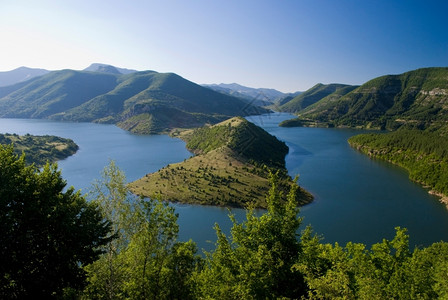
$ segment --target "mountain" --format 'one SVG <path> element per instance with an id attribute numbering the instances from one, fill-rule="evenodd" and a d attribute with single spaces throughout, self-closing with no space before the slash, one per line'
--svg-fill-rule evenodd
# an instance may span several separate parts
<path id="1" fill-rule="evenodd" d="M 114 88 L 117 80 L 116 76 L 109 74 L 82 72 L 70 70 L 63 70 L 61 71 L 54 71 L 42 76 L 34 78 L 29 81 L 0 89 L 0 117 L 27 118 L 48 118 L 53 115 L 70 109 L 76 107 L 89 100 L 99 95 L 106 93 Z M 4 95 L 4 90 L 7 90 L 8 94 Z"/>
<path id="2" fill-rule="evenodd" d="M 4 72 L 0 72 L 0 87 L 3 87 L 15 84 L 21 82 L 26 81 L 35 77 L 41 76 L 50 72 L 48 70 L 40 69 L 36 69 L 24 67 L 19 67 L 19 68 L 9 71 Z"/>
<path id="3" fill-rule="evenodd" d="M 250 102 L 256 105 L 262 106 L 266 106 L 270 105 L 279 100 L 290 94 L 286 94 L 274 89 L 260 88 L 252 88 L 240 85 L 236 83 L 226 84 L 222 83 L 220 84 L 204 84 L 203 86 L 214 90 L 222 93 L 245 99 Z"/>
<path id="4" fill-rule="evenodd" d="M 423 68 L 397 75 L 387 75 L 373 79 L 334 101 L 320 101 L 299 113 L 299 120 L 311 120 L 319 125 L 362 127 L 370 128 L 395 129 L 404 125 L 423 129 L 432 126 L 443 126 L 448 120 L 448 67 L 435 67 L 431 68 Z"/>
<path id="5" fill-rule="evenodd" d="M 314 86 L 306 91 L 288 100 L 288 98 L 284 99 L 279 105 L 278 110 L 284 112 L 296 113 L 321 100 L 326 97 L 331 97 L 327 100 L 332 101 L 339 99 L 339 98 L 357 87 L 358 86 L 354 86 L 342 84 L 323 84 L 319 83 Z"/>
<path id="6" fill-rule="evenodd" d="M 139 195 L 151 197 L 157 194 L 161 199 L 176 202 L 223 206 L 244 207 L 250 205 L 263 208 L 267 207 L 265 196 L 270 187 L 269 176 L 269 170 L 279 175 L 281 190 L 288 191 L 293 183 L 285 168 L 285 157 L 288 152 L 288 146 L 261 128 L 240 117 L 235 117 L 212 126 L 206 126 L 192 130 L 183 132 L 178 136 L 187 142 L 187 148 L 198 155 L 179 163 L 169 165 L 130 184 L 131 191 Z M 312 201 L 312 196 L 300 187 L 296 194 L 297 205 L 303 205 Z"/>
<path id="7" fill-rule="evenodd" d="M 120 74 L 67 70 L 62 70 L 49 73 L 26 82 L 7 87 L 0 88 L 0 117 L 27 118 L 48 118 L 57 120 L 113 123 L 127 130 L 139 133 L 166 133 L 175 128 L 189 128 L 201 126 L 207 123 L 216 123 L 230 117 L 239 115 L 243 116 L 269 112 L 265 109 L 256 107 L 245 102 L 238 98 L 222 94 L 200 86 L 172 73 L 158 73 L 153 71 L 137 72 L 124 75 Z"/>
<path id="8" fill-rule="evenodd" d="M 119 74 L 128 74 L 133 73 L 138 71 L 135 70 L 122 68 L 118 68 L 110 65 L 98 63 L 93 63 L 83 71 L 98 72 L 102 73 Z"/>

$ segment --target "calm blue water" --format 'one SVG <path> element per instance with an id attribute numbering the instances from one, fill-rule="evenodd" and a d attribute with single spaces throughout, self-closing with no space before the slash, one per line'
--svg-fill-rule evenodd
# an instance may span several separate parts
<path id="1" fill-rule="evenodd" d="M 260 117 L 251 117 L 250 120 L 287 143 L 291 150 L 286 158 L 286 166 L 291 176 L 300 175 L 299 184 L 316 196 L 313 203 L 302 208 L 301 215 L 305 217 L 304 223 L 312 225 L 316 232 L 324 236 L 324 241 L 344 244 L 349 241 L 360 242 L 368 244 L 379 242 L 384 238 L 393 239 L 395 226 L 406 227 L 410 235 L 410 245 L 427 245 L 440 240 L 448 241 L 448 209 L 438 201 L 437 197 L 430 195 L 421 186 L 410 181 L 406 171 L 390 164 L 373 160 L 351 148 L 346 141 L 349 137 L 360 133 L 360 130 L 316 128 L 283 128 L 276 126 L 280 122 L 291 117 L 290 115 L 277 113 Z"/>
<path id="2" fill-rule="evenodd" d="M 344 244 L 348 241 L 361 242 L 371 244 L 394 236 L 394 226 L 407 227 L 411 236 L 411 245 L 427 245 L 440 240 L 448 241 L 448 210 L 434 197 L 429 195 L 426 190 L 408 180 L 406 172 L 389 164 L 370 160 L 348 146 L 347 138 L 360 132 L 352 130 L 312 128 L 283 128 L 276 126 L 280 121 L 291 118 L 290 114 L 276 114 L 247 118 L 288 144 L 290 152 L 286 158 L 286 162 L 289 173 L 293 176 L 300 174 L 299 184 L 315 195 L 315 202 L 302 208 L 301 215 L 305 217 L 304 224 L 311 223 L 316 232 L 324 236 L 324 241 Z M 77 189 L 87 192 L 92 182 L 99 177 L 102 169 L 113 159 L 126 174 L 129 181 L 133 181 L 170 163 L 179 162 L 191 156 L 182 141 L 165 136 L 153 136 L 135 135 L 111 125 L 84 123 L 66 123 L 43 120 L 0 119 L 0 132 L 41 135 L 48 134 L 71 138 L 80 146 L 80 150 L 73 156 L 58 163 L 64 178 Z M 179 214 L 180 236 L 182 240 L 194 239 L 200 248 L 210 249 L 216 238 L 213 227 L 216 222 L 227 232 L 230 226 L 227 209 L 214 207 L 175 204 L 176 210 Z M 232 210 L 240 221 L 244 216 L 244 210 Z"/>

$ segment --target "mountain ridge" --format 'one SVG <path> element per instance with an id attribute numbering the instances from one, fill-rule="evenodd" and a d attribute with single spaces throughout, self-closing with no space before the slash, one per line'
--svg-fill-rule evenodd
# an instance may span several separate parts
<path id="1" fill-rule="evenodd" d="M 120 74 L 128 74 L 136 72 L 139 72 L 136 70 L 116 67 L 112 65 L 105 64 L 99 63 L 92 63 L 92 64 L 83 70 L 84 71 L 97 72 L 103 73 Z"/>
<path id="2" fill-rule="evenodd" d="M 288 96 L 295 95 L 301 92 L 289 93 L 284 93 L 279 91 L 275 89 L 267 88 L 253 88 L 241 85 L 237 83 L 231 83 L 229 84 L 222 83 L 218 84 L 203 84 L 201 85 L 222 93 L 238 97 L 260 106 L 269 106 L 274 104 L 279 101 Z"/>
<path id="3" fill-rule="evenodd" d="M 441 126 L 448 121 L 448 67 L 432 67 L 418 69 L 395 75 L 385 75 L 371 80 L 333 101 L 321 100 L 299 112 L 298 117 L 295 121 L 298 125 L 311 124 L 318 126 L 359 127 L 366 128 L 387 129 L 392 130 L 404 126 L 409 126 L 422 129 L 432 126 Z"/>
<path id="4" fill-rule="evenodd" d="M 319 101 L 331 95 L 338 95 L 337 93 L 338 91 L 340 96 L 344 95 L 358 86 L 334 83 L 330 84 L 325 84 L 319 83 L 314 86 L 306 91 L 300 94 L 286 102 L 280 105 L 278 109 L 283 112 L 297 113 L 297 112 L 301 111 Z"/>
<path id="5" fill-rule="evenodd" d="M 112 123 L 132 132 L 157 134 L 162 133 L 167 133 L 179 126 L 185 128 L 201 126 L 207 123 L 215 123 L 233 116 L 266 113 L 268 110 L 249 104 L 238 98 L 216 92 L 196 84 L 174 73 L 160 73 L 153 71 L 134 72 L 127 74 L 119 74 L 107 72 L 100 72 L 65 70 L 52 72 L 12 86 L 0 88 L 0 117 L 31 118 L 46 118 L 66 121 Z"/>
<path id="6" fill-rule="evenodd" d="M 4 87 L 12 85 L 32 79 L 32 78 L 41 76 L 46 74 L 50 72 L 50 71 L 44 69 L 34 68 L 30 68 L 22 66 L 13 70 L 0 72 L 0 87 Z"/>

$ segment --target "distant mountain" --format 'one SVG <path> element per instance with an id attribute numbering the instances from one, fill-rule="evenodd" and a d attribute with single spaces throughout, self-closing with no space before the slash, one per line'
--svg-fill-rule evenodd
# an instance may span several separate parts
<path id="1" fill-rule="evenodd" d="M 311 120 L 324 125 L 391 129 L 395 129 L 404 125 L 423 129 L 431 126 L 444 125 L 448 120 L 448 67 L 439 68 L 424 68 L 397 75 L 387 75 L 371 80 L 334 101 L 320 101 L 299 113 L 299 118 L 303 120 Z"/>
<path id="2" fill-rule="evenodd" d="M 288 99 L 289 98 L 284 99 L 282 103 L 279 104 L 278 110 L 284 112 L 296 113 L 325 98 L 330 96 L 329 101 L 333 101 L 339 98 L 357 87 L 358 86 L 354 86 L 342 84 L 323 84 L 319 83 L 314 86 L 306 91 L 300 94 L 295 97 Z"/>
<path id="3" fill-rule="evenodd" d="M 55 114 L 74 108 L 99 95 L 106 93 L 114 88 L 117 80 L 116 75 L 68 70 L 54 71 L 42 76 L 34 78 L 26 82 L 7 87 L 0 88 L 0 117 L 29 118 L 47 118 Z M 5 89 L 7 94 L 5 95 Z"/>
<path id="4" fill-rule="evenodd" d="M 40 69 L 36 69 L 24 67 L 19 67 L 19 68 L 9 71 L 4 72 L 0 72 L 0 87 L 8 86 L 11 85 L 25 81 L 26 81 L 35 77 L 41 76 L 50 72 L 48 70 Z"/>
<path id="5" fill-rule="evenodd" d="M 110 65 L 97 63 L 93 63 L 83 71 L 98 72 L 102 73 L 119 74 L 128 74 L 133 73 L 138 71 L 135 70 L 122 68 L 118 68 Z"/>
<path id="6" fill-rule="evenodd" d="M 26 82 L 7 87 L 0 88 L 0 117 L 37 118 L 47 118 L 59 120 L 112 123 L 132 132 L 145 133 L 164 133 L 176 128 L 189 128 L 201 126 L 207 123 L 216 123 L 233 116 L 243 116 L 268 112 L 268 110 L 251 105 L 238 98 L 222 94 L 198 85 L 172 73 L 158 73 L 153 71 L 137 72 L 124 75 L 107 73 L 65 70 L 50 73 Z"/>
<path id="7" fill-rule="evenodd" d="M 252 88 L 240 85 L 235 83 L 227 84 L 222 83 L 220 84 L 204 84 L 204 86 L 219 92 L 230 95 L 245 99 L 252 103 L 256 105 L 262 106 L 266 106 L 271 105 L 277 101 L 285 97 L 290 94 L 283 93 L 279 91 L 274 89 L 260 88 Z"/>

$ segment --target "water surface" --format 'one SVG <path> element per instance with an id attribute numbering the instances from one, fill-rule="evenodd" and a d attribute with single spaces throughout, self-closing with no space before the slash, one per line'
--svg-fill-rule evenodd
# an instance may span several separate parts
<path id="1" fill-rule="evenodd" d="M 427 245 L 440 240 L 448 241 L 448 210 L 433 196 L 429 195 L 425 189 L 409 180 L 406 171 L 387 163 L 371 160 L 348 146 L 347 139 L 360 131 L 343 129 L 303 128 L 282 128 L 277 125 L 280 121 L 291 118 L 290 114 L 274 114 L 247 118 L 287 143 L 291 150 L 286 158 L 286 165 L 291 176 L 300 175 L 299 184 L 315 195 L 315 202 L 300 209 L 306 225 L 311 223 L 316 232 L 324 236 L 324 241 L 344 244 L 348 241 L 361 242 L 371 244 L 394 236 L 394 226 L 408 227 L 412 245 Z M 99 178 L 101 170 L 113 159 L 126 174 L 129 181 L 135 180 L 168 164 L 182 161 L 192 155 L 186 149 L 183 141 L 165 136 L 149 136 L 132 134 L 113 125 L 55 122 L 46 120 L 14 119 L 0 119 L 0 133 L 9 133 L 41 135 L 49 134 L 73 139 L 81 148 L 76 154 L 58 163 L 64 178 L 77 189 L 87 192 L 94 179 Z M 216 238 L 213 227 L 216 222 L 228 233 L 230 225 L 227 208 L 175 204 L 176 210 L 179 214 L 180 240 L 194 239 L 200 248 L 211 249 Z M 244 219 L 244 210 L 233 210 L 239 220 Z"/>

